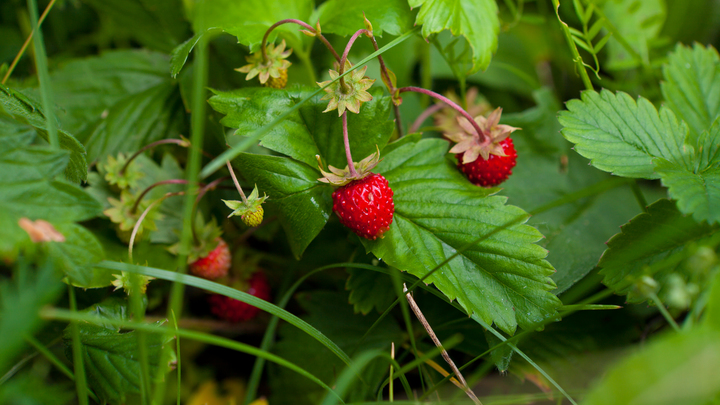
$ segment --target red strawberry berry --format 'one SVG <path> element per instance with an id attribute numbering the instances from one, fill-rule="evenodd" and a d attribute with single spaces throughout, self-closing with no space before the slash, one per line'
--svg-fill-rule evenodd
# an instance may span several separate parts
<path id="1" fill-rule="evenodd" d="M 211 306 L 211 312 L 216 316 L 230 322 L 237 322 L 246 321 L 255 317 L 259 310 L 258 308 L 238 300 L 222 295 L 211 295 L 208 299 Z M 249 287 L 246 292 L 249 294 L 262 299 L 266 301 L 270 301 L 270 289 L 265 274 L 261 271 L 257 271 L 251 277 L 249 281 Z"/>
<path id="2" fill-rule="evenodd" d="M 393 192 L 385 178 L 379 174 L 371 174 L 366 177 L 351 182 L 337 189 L 332 195 L 334 203 L 333 210 L 338 216 L 341 223 L 349 228 L 359 236 L 369 239 L 374 240 L 388 230 L 393 218 L 394 209 Z"/>
<path id="3" fill-rule="evenodd" d="M 499 184 L 506 180 L 512 173 L 512 169 L 516 164 L 517 154 L 512 141 L 510 138 L 506 138 L 498 143 L 502 148 L 505 156 L 490 154 L 487 160 L 480 157 L 473 161 L 468 163 L 462 163 L 463 157 L 462 153 L 456 154 L 458 161 L 458 167 L 467 177 L 473 184 L 485 187 L 491 187 Z"/>
<path id="4" fill-rule="evenodd" d="M 192 274 L 206 279 L 213 280 L 226 276 L 231 265 L 231 255 L 227 244 L 222 238 L 216 238 L 217 246 L 206 256 L 198 259 L 190 264 L 190 270 Z"/>

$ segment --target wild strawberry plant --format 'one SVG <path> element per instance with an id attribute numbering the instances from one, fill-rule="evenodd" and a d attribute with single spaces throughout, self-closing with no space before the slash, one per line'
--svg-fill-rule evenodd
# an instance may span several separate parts
<path id="1" fill-rule="evenodd" d="M 710 0 L 595 1 L 391 0 L 104 1 L 60 2 L 29 2 L 0 4 L 0 257 L 0 403 L 55 404 L 267 403 L 282 404 L 420 402 L 621 404 L 714 403 L 720 394 L 720 265 L 718 261 L 720 202 L 720 57 L 713 46 L 717 23 L 696 24 L 714 14 Z"/>

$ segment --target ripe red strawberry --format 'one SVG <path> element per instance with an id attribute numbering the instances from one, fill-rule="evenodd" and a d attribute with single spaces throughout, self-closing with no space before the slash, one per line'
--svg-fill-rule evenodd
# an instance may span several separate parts
<path id="1" fill-rule="evenodd" d="M 505 156 L 490 154 L 487 160 L 480 157 L 473 161 L 468 163 L 462 163 L 463 159 L 463 153 L 456 154 L 458 161 L 458 167 L 467 177 L 473 184 L 485 187 L 491 187 L 499 184 L 506 180 L 512 173 L 512 169 L 516 164 L 517 155 L 511 138 L 506 138 L 498 143 L 502 148 Z"/>
<path id="2" fill-rule="evenodd" d="M 239 322 L 248 320 L 256 316 L 260 309 L 238 300 L 222 295 L 211 295 L 208 299 L 211 306 L 211 312 L 216 316 L 222 319 L 232 322 Z M 266 301 L 270 301 L 270 289 L 265 274 L 261 271 L 255 271 L 248 282 L 247 293 Z"/>
<path id="3" fill-rule="evenodd" d="M 355 180 L 337 189 L 332 195 L 334 203 L 333 210 L 338 216 L 341 223 L 360 236 L 369 239 L 374 240 L 388 230 L 393 218 L 394 209 L 393 192 L 385 178 L 379 174 L 371 174 L 361 179 Z"/>
<path id="4" fill-rule="evenodd" d="M 205 256 L 198 259 L 191 263 L 189 266 L 191 273 L 197 276 L 211 280 L 214 280 L 226 276 L 231 265 L 231 255 L 227 244 L 223 239 L 219 237 L 215 239 L 217 242 L 217 246 Z"/>

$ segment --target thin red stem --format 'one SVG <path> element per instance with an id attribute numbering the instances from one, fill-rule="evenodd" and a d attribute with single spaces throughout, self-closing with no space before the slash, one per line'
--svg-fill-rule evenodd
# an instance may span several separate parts
<path id="1" fill-rule="evenodd" d="M 441 104 L 433 104 L 421 113 L 416 119 L 413 123 L 409 130 L 409 133 L 413 133 L 417 131 L 425 121 L 429 117 L 438 111 L 445 107 Z"/>
<path id="2" fill-rule="evenodd" d="M 381 70 L 381 74 L 385 76 L 385 83 L 387 84 L 389 93 L 393 98 L 396 90 L 393 86 L 388 70 L 381 55 L 378 55 L 378 59 L 380 66 Z M 398 132 L 399 137 L 403 136 L 402 122 L 398 106 L 393 103 L 394 110 L 394 114 L 396 118 L 396 124 Z M 379 51 L 379 47 L 376 40 L 370 32 L 370 38 L 374 47 L 375 51 Z"/>
<path id="3" fill-rule="evenodd" d="M 163 144 L 169 144 L 186 145 L 188 141 L 179 139 L 163 139 L 149 144 L 143 147 L 130 157 L 118 174 L 122 176 L 125 172 L 130 163 L 138 156 L 142 153 L 147 150 Z"/>
<path id="4" fill-rule="evenodd" d="M 154 188 L 161 185 L 172 184 L 187 184 L 189 181 L 182 179 L 173 179 L 169 180 L 161 181 L 153 184 L 148 187 L 139 195 L 134 204 L 131 210 L 131 213 L 135 213 L 140 203 L 147 193 L 151 191 Z"/>
<path id="5" fill-rule="evenodd" d="M 466 118 L 476 131 L 480 138 L 483 139 L 481 146 L 488 145 L 491 141 L 490 136 L 484 133 L 472 116 L 460 106 L 451 100 L 439 94 L 427 89 L 410 86 L 398 89 L 399 94 L 400 93 L 411 91 L 431 96 L 447 104 Z"/>
<path id="6" fill-rule="evenodd" d="M 348 127 L 347 122 L 347 111 L 345 111 L 342 116 L 342 122 L 344 141 L 347 162 L 351 177 L 357 177 L 358 174 L 354 166 L 349 143 Z"/>
<path id="7" fill-rule="evenodd" d="M 196 222 L 194 219 L 196 210 L 199 203 L 202 198 L 208 191 L 213 190 L 223 181 L 227 180 L 230 177 L 224 176 L 213 181 L 204 186 L 198 190 L 198 194 L 195 200 L 192 211 L 193 212 L 192 216 L 193 220 L 191 223 L 191 229 L 193 237 L 195 244 L 199 244 L 199 239 L 197 234 L 196 225 L 195 227 Z"/>
<path id="8" fill-rule="evenodd" d="M 337 61 L 340 61 L 340 57 L 332 46 L 326 38 L 314 28 L 308 24 L 300 20 L 294 19 L 285 19 L 277 22 L 270 27 L 265 33 L 262 41 L 261 50 L 264 62 L 268 61 L 266 46 L 268 37 L 272 30 L 281 25 L 289 23 L 294 23 L 303 27 L 309 30 L 317 36 L 320 40 L 331 52 Z"/>
<path id="9" fill-rule="evenodd" d="M 351 48 L 355 41 L 360 35 L 365 34 L 370 37 L 372 34 L 366 29 L 360 29 L 351 37 L 346 46 L 340 61 L 339 71 L 339 75 L 342 76 L 344 72 L 345 63 L 346 63 L 349 52 Z M 343 77 L 340 77 L 340 83 L 341 89 L 344 91 L 348 90 L 348 86 L 345 82 Z"/>

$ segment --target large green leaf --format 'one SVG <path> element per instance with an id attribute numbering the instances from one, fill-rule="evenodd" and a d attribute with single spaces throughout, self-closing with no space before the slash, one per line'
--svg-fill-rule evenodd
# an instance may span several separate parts
<path id="1" fill-rule="evenodd" d="M 698 221 L 707 221 L 711 223 L 720 222 L 720 119 L 716 119 L 710 129 L 696 137 L 689 133 L 684 146 L 687 150 L 692 151 L 690 162 L 677 162 L 659 158 L 655 162 L 655 170 L 661 177 L 662 183 L 669 188 L 670 197 L 677 200 L 678 207 L 683 214 L 690 214 Z"/>
<path id="2" fill-rule="evenodd" d="M 382 36 L 384 32 L 394 35 L 399 35 L 412 28 L 413 16 L 406 0 L 362 0 L 349 2 L 344 0 L 328 0 L 318 8 L 319 19 L 323 33 L 332 33 L 344 36 L 350 35 L 361 29 L 365 28 L 364 24 L 363 15 L 372 23 L 374 36 Z"/>
<path id="3" fill-rule="evenodd" d="M 54 243 L 49 245 L 50 256 L 55 263 L 57 268 L 62 269 L 67 276 L 67 280 L 70 284 L 82 288 L 98 288 L 110 285 L 115 278 L 108 272 L 101 269 L 97 269 L 91 266 L 105 259 L 103 247 L 93 234 L 82 226 L 72 223 L 65 223 L 56 227 L 58 231 L 64 235 L 66 241 L 62 243 Z"/>
<path id="4" fill-rule="evenodd" d="M 647 57 L 652 41 L 656 39 L 662 28 L 666 17 L 666 11 L 665 0 L 646 0 L 639 2 L 632 0 L 610 0 L 603 3 L 601 7 L 606 17 L 615 28 L 624 41 L 638 54 Z M 634 58 L 620 42 L 621 39 L 613 35 L 608 41 L 608 59 L 605 66 L 609 69 L 625 69 L 639 65 L 641 61 Z"/>
<path id="5" fill-rule="evenodd" d="M 551 204 L 581 190 L 588 190 L 589 194 L 547 211 L 535 213 L 528 222 L 539 229 L 546 237 L 539 243 L 549 251 L 547 259 L 557 271 L 552 276 L 558 287 L 554 294 L 561 294 L 595 267 L 599 258 L 606 247 L 604 242 L 617 232 L 618 227 L 641 211 L 629 186 L 623 186 L 622 182 L 588 165 L 586 160 L 571 151 L 570 144 L 559 134 L 560 126 L 555 116 L 561 105 L 548 88 L 534 92 L 537 106 L 520 113 L 503 115 L 503 123 L 523 128 L 513 134 L 513 141 L 519 156 L 512 175 L 503 185 L 502 194 L 508 196 L 510 203 L 531 212 L 547 204 Z M 664 192 L 644 187 L 644 192 L 651 201 L 664 196 Z"/>
<path id="6" fill-rule="evenodd" d="M 193 13 L 193 25 L 196 33 L 202 32 L 210 28 L 218 28 L 237 37 L 238 42 L 251 48 L 253 52 L 259 49 L 263 36 L 268 28 L 275 23 L 284 19 L 298 19 L 314 25 L 310 20 L 313 9 L 313 0 L 245 0 L 241 1 L 229 0 L 215 0 L 198 3 Z M 294 24 L 285 24 L 275 29 L 268 38 L 269 41 L 274 41 L 278 33 L 284 31 L 287 37 L 292 38 L 294 42 L 300 41 L 304 35 L 299 32 L 302 28 Z"/>
<path id="7" fill-rule="evenodd" d="M 677 162 L 685 162 L 688 158 L 684 153 L 683 142 L 688 131 L 687 124 L 678 120 L 670 109 L 662 106 L 659 112 L 647 99 L 640 97 L 637 103 L 628 95 L 622 92 L 614 94 L 606 89 L 600 92 L 590 91 L 583 92 L 580 100 L 570 100 L 567 104 L 567 111 L 560 111 L 559 120 L 563 127 L 562 134 L 570 141 L 576 144 L 575 149 L 580 155 L 590 159 L 592 165 L 602 170 L 621 176 L 639 178 L 654 179 L 660 176 L 654 171 L 653 158 L 663 158 Z"/>
<path id="8" fill-rule="evenodd" d="M 34 220 L 43 219 L 56 225 L 90 219 L 100 214 L 101 206 L 81 188 L 65 182 L 51 180 L 64 171 L 69 159 L 67 151 L 52 151 L 48 147 L 30 146 L 35 136 L 32 131 L 8 136 L 0 135 L 0 203 L 0 256 L 5 257 L 13 253 L 18 243 L 29 240 L 28 235 L 18 226 L 18 220 L 24 217 Z"/>
<path id="9" fill-rule="evenodd" d="M 647 212 L 639 215 L 622 227 L 622 232 L 614 236 L 607 242 L 608 248 L 602 257 L 598 265 L 602 268 L 601 273 L 604 277 L 603 283 L 619 294 L 626 294 L 630 292 L 635 281 L 645 274 L 645 267 L 669 257 L 681 251 L 687 243 L 700 240 L 717 232 L 718 226 L 711 226 L 706 223 L 699 224 L 690 217 L 683 216 L 672 201 L 663 199 L 649 206 Z M 678 269 L 677 261 L 675 265 L 669 265 L 655 274 L 650 274 L 662 284 L 667 276 Z M 636 302 L 643 301 L 645 296 L 628 296 L 628 300 Z"/>
<path id="10" fill-rule="evenodd" d="M 362 239 L 366 249 L 390 265 L 420 277 L 425 276 L 464 246 L 483 236 L 488 237 L 462 252 L 425 279 L 425 283 L 432 283 L 450 299 L 456 299 L 470 313 L 475 313 L 488 323 L 494 322 L 503 331 L 512 334 L 518 325 L 525 328 L 555 315 L 559 301 L 550 291 L 556 287 L 549 276 L 555 271 L 545 259 L 548 251 L 534 244 L 543 237 L 535 228 L 522 224 L 528 215 L 517 207 L 505 205 L 505 197 L 487 195 L 490 191 L 471 185 L 446 159 L 448 144 L 442 140 L 427 139 L 414 144 L 407 144 L 387 155 L 376 170 L 385 176 L 394 192 L 395 214 L 389 231 L 384 234 L 384 238 L 373 241 Z"/>
<path id="11" fill-rule="evenodd" d="M 462 35 L 467 39 L 473 49 L 473 67 L 470 74 L 488 67 L 493 53 L 497 47 L 497 38 L 499 29 L 498 9 L 495 0 L 408 0 L 410 8 L 421 7 L 415 20 L 415 24 L 422 24 L 422 33 L 424 37 L 449 29 L 453 35 L 458 36 Z"/>
<path id="12" fill-rule="evenodd" d="M 669 405 L 673 404 L 700 405 L 715 403 L 720 393 L 720 373 L 717 373 L 717 364 L 720 364 L 720 332 L 707 328 L 699 329 L 665 336 L 613 367 L 587 396 L 583 403 L 589 405 L 623 405 L 627 404 L 646 405 Z"/>
<path id="13" fill-rule="evenodd" d="M 678 44 L 673 52 L 668 56 L 668 61 L 663 67 L 663 75 L 665 80 L 661 82 L 661 88 L 666 105 L 674 111 L 676 115 L 688 124 L 690 132 L 696 136 L 707 130 L 720 114 L 720 58 L 716 50 L 711 47 L 706 48 L 696 43 L 693 48 L 688 47 Z"/>
<path id="14" fill-rule="evenodd" d="M 331 198 L 332 188 L 316 180 L 321 176 L 317 169 L 288 158 L 263 155 L 257 155 L 242 153 L 234 162 L 246 178 L 257 184 L 261 193 L 267 193 L 269 198 L 266 204 L 276 210 L 287 236 L 294 255 L 299 258 L 304 251 L 325 225 L 331 214 L 332 206 Z"/>
<path id="15" fill-rule="evenodd" d="M 125 33 L 147 47 L 161 51 L 168 52 L 184 38 L 189 31 L 189 26 L 184 17 L 182 0 L 82 0 L 94 8 L 104 17 L 108 19 L 106 23 L 115 22 L 114 26 L 119 28 Z"/>
<path id="16" fill-rule="evenodd" d="M 334 112 L 322 113 L 328 104 L 318 96 L 302 105 L 299 110 L 277 125 L 262 138 L 261 145 L 265 147 L 289 156 L 313 167 L 317 166 L 316 155 L 320 155 L 325 163 L 342 168 L 347 165 L 344 148 L 341 119 Z M 211 106 L 219 112 L 226 115 L 220 122 L 226 126 L 236 128 L 235 134 L 228 138 L 228 143 L 234 144 L 240 141 L 242 135 L 248 134 L 270 122 L 310 94 L 314 90 L 306 88 L 298 88 L 287 90 L 254 87 L 228 92 L 215 91 L 215 95 L 210 100 Z M 359 161 L 376 151 L 376 146 L 383 150 L 393 130 L 393 123 L 389 119 L 391 106 L 389 98 L 376 91 L 373 100 L 364 104 L 361 109 L 361 114 L 348 114 L 349 139 L 354 161 Z"/>
<path id="17" fill-rule="evenodd" d="M 51 82 L 58 106 L 60 107 L 57 112 L 58 118 L 65 127 L 83 141 L 87 138 L 83 135 L 97 125 L 115 104 L 128 97 L 168 82 L 168 59 L 166 55 L 155 52 L 132 50 L 115 50 L 105 52 L 97 56 L 69 60 L 51 73 Z"/>
<path id="18" fill-rule="evenodd" d="M 81 323 L 79 326 L 82 356 L 90 388 L 95 392 L 102 401 L 106 401 L 112 404 L 124 404 L 128 394 L 140 394 L 140 363 L 138 359 L 138 340 L 136 331 L 122 332 L 117 328 L 108 324 L 100 325 Z M 161 334 L 146 334 L 146 347 L 150 369 L 148 374 L 155 378 L 161 369 L 167 373 L 170 369 L 170 364 L 161 364 L 164 347 L 172 338 Z M 93 315 L 106 317 L 111 319 L 128 320 L 129 314 L 126 301 L 117 298 L 110 298 L 100 303 L 92 306 L 84 311 Z M 72 339 L 68 327 L 63 336 L 67 351 L 69 351 Z"/>
<path id="19" fill-rule="evenodd" d="M 47 141 L 50 138 L 46 131 L 46 118 L 37 102 L 29 98 L 23 94 L 0 84 L 0 112 L 4 111 L 17 121 L 23 124 L 29 125 L 37 129 L 39 134 Z M 87 168 L 86 151 L 82 144 L 69 133 L 59 128 L 58 133 L 60 147 L 70 152 L 70 156 L 69 163 L 65 170 L 65 175 L 67 179 L 73 182 L 79 183 L 87 178 Z"/>

